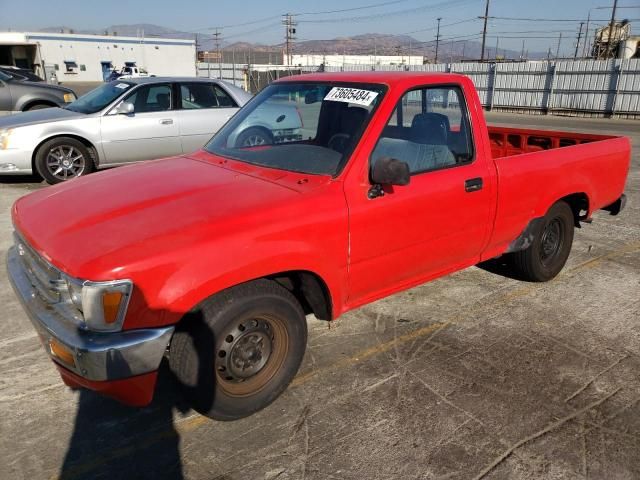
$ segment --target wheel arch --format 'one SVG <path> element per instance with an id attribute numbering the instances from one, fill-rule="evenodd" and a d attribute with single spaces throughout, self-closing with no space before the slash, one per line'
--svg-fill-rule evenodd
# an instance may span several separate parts
<path id="1" fill-rule="evenodd" d="M 56 103 L 50 100 L 42 99 L 33 99 L 27 101 L 21 106 L 20 111 L 24 111 L 23 112 L 28 110 L 34 106 L 39 105 L 45 105 L 51 107 L 59 107 L 59 104 Z"/>
<path id="2" fill-rule="evenodd" d="M 40 149 L 45 143 L 58 138 L 71 138 L 80 142 L 88 149 L 92 160 L 96 168 L 99 166 L 99 157 L 98 150 L 94 144 L 80 135 L 68 133 L 61 133 L 59 134 L 52 135 L 40 141 L 34 149 L 31 158 L 31 166 L 33 172 L 37 172 L 36 166 L 35 164 L 37 155 Z"/>

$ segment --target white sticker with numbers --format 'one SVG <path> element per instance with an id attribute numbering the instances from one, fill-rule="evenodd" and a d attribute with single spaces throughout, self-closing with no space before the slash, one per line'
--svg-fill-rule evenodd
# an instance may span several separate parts
<path id="1" fill-rule="evenodd" d="M 333 87 L 325 97 L 324 100 L 356 104 L 358 105 L 369 106 L 377 96 L 378 92 L 360 89 L 341 87 Z"/>

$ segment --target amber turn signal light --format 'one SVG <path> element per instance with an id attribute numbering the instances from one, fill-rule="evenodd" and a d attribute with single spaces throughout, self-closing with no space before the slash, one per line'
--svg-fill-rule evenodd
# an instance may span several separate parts
<path id="1" fill-rule="evenodd" d="M 66 364 L 72 366 L 70 367 L 75 367 L 75 362 L 73 353 L 66 347 L 56 340 L 51 338 L 48 343 L 52 355 Z"/>
<path id="2" fill-rule="evenodd" d="M 104 319 L 105 323 L 110 324 L 114 323 L 117 319 L 120 308 L 121 302 L 124 296 L 122 292 L 108 292 L 103 294 L 103 303 Z"/>

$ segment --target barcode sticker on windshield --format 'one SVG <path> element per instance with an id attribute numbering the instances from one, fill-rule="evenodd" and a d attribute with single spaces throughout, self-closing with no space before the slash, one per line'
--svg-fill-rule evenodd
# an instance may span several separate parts
<path id="1" fill-rule="evenodd" d="M 115 88 L 121 89 L 125 89 L 129 87 L 129 84 L 124 83 L 120 83 L 116 85 L 115 84 Z"/>
<path id="2" fill-rule="evenodd" d="M 367 90 L 341 87 L 333 87 L 323 100 L 335 101 L 356 104 L 365 106 L 369 106 L 377 96 L 379 92 L 375 92 Z"/>

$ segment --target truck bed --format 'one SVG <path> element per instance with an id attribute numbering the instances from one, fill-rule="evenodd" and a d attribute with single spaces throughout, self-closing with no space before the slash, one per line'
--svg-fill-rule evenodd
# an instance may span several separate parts
<path id="1" fill-rule="evenodd" d="M 605 207 L 616 201 L 623 190 L 630 162 L 630 146 L 628 138 L 609 135 L 599 135 L 570 132 L 526 129 L 506 127 L 488 126 L 489 141 L 498 179 L 497 206 L 493 235 L 484 256 L 484 260 L 505 251 L 510 241 L 519 235 L 531 219 L 543 216 L 552 203 L 569 195 L 584 198 L 584 205 L 579 207 L 584 218 L 590 218 L 594 211 Z"/>
<path id="2" fill-rule="evenodd" d="M 491 148 L 493 158 L 498 158 L 571 146 L 616 138 L 616 136 L 606 135 L 587 134 L 572 132 L 540 130 L 493 126 L 489 125 L 488 129 Z"/>

